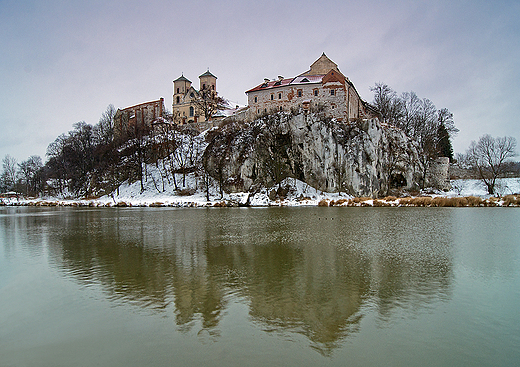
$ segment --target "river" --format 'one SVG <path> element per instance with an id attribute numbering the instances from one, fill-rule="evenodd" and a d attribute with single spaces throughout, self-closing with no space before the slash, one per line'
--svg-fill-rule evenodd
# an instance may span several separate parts
<path id="1" fill-rule="evenodd" d="M 516 208 L 203 208 L 195 209 L 155 208 L 56 208 L 0 207 L 0 367 L 13 366 L 411 366 L 516 366 L 520 357 L 520 209 Z"/>

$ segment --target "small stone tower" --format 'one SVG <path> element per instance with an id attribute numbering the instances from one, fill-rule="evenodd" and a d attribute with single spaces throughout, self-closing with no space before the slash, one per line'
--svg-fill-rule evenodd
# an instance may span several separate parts
<path id="1" fill-rule="evenodd" d="M 205 73 L 199 76 L 200 84 L 200 91 L 207 89 L 216 92 L 216 81 L 217 77 L 212 74 L 208 69 Z"/>

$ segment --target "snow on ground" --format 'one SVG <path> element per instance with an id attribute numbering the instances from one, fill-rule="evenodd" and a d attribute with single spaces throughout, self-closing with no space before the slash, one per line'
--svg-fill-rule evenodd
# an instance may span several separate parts
<path id="1" fill-rule="evenodd" d="M 281 184 L 269 189 L 264 188 L 254 195 L 247 193 L 226 193 L 221 197 L 216 182 L 212 182 L 209 191 L 209 202 L 206 196 L 206 191 L 202 184 L 202 179 L 192 174 L 187 174 L 184 180 L 181 174 L 176 175 L 178 190 L 176 190 L 174 184 L 161 177 L 159 171 L 154 171 L 153 167 L 149 167 L 143 192 L 139 181 L 131 184 L 124 184 L 119 188 L 118 192 L 95 199 L 65 199 L 52 197 L 28 199 L 14 198 L 0 198 L 0 204 L 9 205 L 59 205 L 82 206 L 169 206 L 182 207 L 233 206 L 245 205 L 249 197 L 249 206 L 316 206 L 320 203 L 333 201 L 342 203 L 354 198 L 344 193 L 327 193 L 317 190 L 298 180 L 290 178 L 284 180 Z M 489 199 L 485 185 L 479 180 L 453 180 L 450 192 L 438 192 L 429 195 L 436 197 L 440 196 L 449 198 L 475 196 L 485 199 Z M 497 193 L 502 196 L 520 193 L 520 178 L 498 179 L 497 188 Z M 280 187 L 286 197 L 282 200 L 272 195 L 271 191 L 276 190 Z M 360 206 L 374 206 L 374 200 L 364 200 Z M 398 201 L 388 201 L 393 206 L 399 205 Z"/>
<path id="2" fill-rule="evenodd" d="M 490 196 L 487 192 L 487 188 L 481 180 L 473 179 L 468 179 L 466 180 L 460 179 L 451 181 L 452 189 L 443 195 L 450 197 L 461 196 L 476 196 L 486 198 Z M 516 194 L 520 194 L 520 178 L 507 178 L 503 179 L 498 179 L 496 186 L 496 193 L 501 196 Z"/>

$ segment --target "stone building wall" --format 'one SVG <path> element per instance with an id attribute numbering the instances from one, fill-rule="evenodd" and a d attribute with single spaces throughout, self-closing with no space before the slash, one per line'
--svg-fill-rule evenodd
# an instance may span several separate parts
<path id="1" fill-rule="evenodd" d="M 150 128 L 153 122 L 160 118 L 164 118 L 164 100 L 162 97 L 158 100 L 152 101 L 117 110 L 114 119 L 114 133 L 116 137 L 118 137 L 124 134 L 134 127 L 138 126 Z"/>

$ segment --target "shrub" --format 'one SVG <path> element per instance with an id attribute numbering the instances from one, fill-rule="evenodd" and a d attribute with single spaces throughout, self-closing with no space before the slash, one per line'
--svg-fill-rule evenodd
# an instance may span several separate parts
<path id="1" fill-rule="evenodd" d="M 484 205 L 484 201 L 482 198 L 473 196 L 470 196 L 466 198 L 469 206 L 476 207 L 483 205 Z"/>
<path id="2" fill-rule="evenodd" d="M 387 202 L 391 201 L 395 201 L 398 199 L 394 196 L 387 196 L 382 200 L 388 201 Z"/>
<path id="3" fill-rule="evenodd" d="M 520 196 L 510 195 L 506 195 L 503 199 L 503 206 L 516 206 L 520 205 Z"/>
<path id="4" fill-rule="evenodd" d="M 426 197 L 420 197 L 416 198 L 411 202 L 417 206 L 422 207 L 431 206 L 432 202 L 432 198 L 428 196 L 424 196 Z"/>
<path id="5" fill-rule="evenodd" d="M 325 200 L 327 199 L 322 199 L 318 204 L 318 206 L 323 207 L 329 206 L 329 201 Z"/>
<path id="6" fill-rule="evenodd" d="M 410 197 L 403 197 L 405 198 L 400 198 L 399 201 L 399 205 L 404 206 L 409 206 L 411 203 L 413 199 Z"/>

